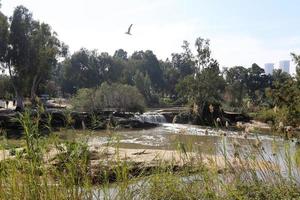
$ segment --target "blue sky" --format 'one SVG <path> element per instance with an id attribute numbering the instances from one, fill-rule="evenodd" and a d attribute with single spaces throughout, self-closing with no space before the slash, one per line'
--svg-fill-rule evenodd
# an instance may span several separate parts
<path id="1" fill-rule="evenodd" d="M 196 38 L 200 36 L 211 40 L 211 47 L 214 57 L 220 62 L 221 66 L 231 67 L 237 65 L 250 66 L 254 61 L 263 67 L 264 63 L 272 62 L 278 65 L 279 60 L 290 59 L 290 52 L 300 53 L 300 1 L 296 0 L 118 0 L 47 0 L 2 0 L 2 6 L 1 11 L 10 16 L 16 6 L 22 4 L 32 11 L 34 18 L 49 23 L 58 34 L 60 39 L 69 45 L 72 52 L 82 47 L 112 53 L 117 49 L 122 48 L 131 53 L 135 50 L 152 49 L 159 58 L 163 59 L 170 57 L 171 53 L 181 51 L 182 40 L 188 40 L 192 47 Z M 135 24 L 132 29 L 133 37 L 123 34 L 131 23 Z"/>

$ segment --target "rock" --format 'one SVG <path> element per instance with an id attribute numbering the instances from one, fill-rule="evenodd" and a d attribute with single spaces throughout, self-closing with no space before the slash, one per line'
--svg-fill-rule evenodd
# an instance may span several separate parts
<path id="1" fill-rule="evenodd" d="M 222 113 L 224 118 L 227 118 L 230 122 L 231 123 L 235 123 L 239 121 L 242 122 L 248 122 L 252 119 L 249 116 L 243 113 L 237 113 L 233 112 L 223 111 L 223 113 Z"/>
<path id="2" fill-rule="evenodd" d="M 134 113 L 128 112 L 114 112 L 111 114 L 115 117 L 127 118 L 131 118 L 134 117 Z"/>
<path id="3" fill-rule="evenodd" d="M 179 112 L 160 112 L 159 114 L 163 115 L 166 119 L 166 120 L 168 123 L 172 123 L 174 119 L 175 116 L 179 114 Z"/>
<path id="4" fill-rule="evenodd" d="M 185 124 L 187 124 L 191 122 L 191 118 L 192 118 L 191 114 L 188 112 L 182 112 L 180 113 L 173 118 L 172 123 Z"/>

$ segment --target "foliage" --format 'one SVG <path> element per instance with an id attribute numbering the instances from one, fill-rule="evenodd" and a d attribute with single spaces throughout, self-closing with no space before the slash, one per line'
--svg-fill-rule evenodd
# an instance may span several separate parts
<path id="1" fill-rule="evenodd" d="M 111 108 L 121 111 L 143 111 L 144 107 L 144 101 L 143 97 L 139 91 L 135 87 L 127 85 L 117 84 L 115 83 L 110 85 L 107 83 L 103 83 L 101 86 L 95 89 L 80 89 L 73 99 L 72 104 L 75 109 L 83 111 L 93 111 L 106 109 Z"/>
<path id="2" fill-rule="evenodd" d="M 55 31 L 54 33 L 48 24 L 42 23 L 33 19 L 31 14 L 28 9 L 22 6 L 18 6 L 14 11 L 9 24 L 1 14 L 0 20 L 1 26 L 0 35 L 1 33 L 0 50 L 0 62 L 4 68 L 8 69 L 10 76 L 17 98 L 17 103 L 20 108 L 23 108 L 23 102 L 22 100 L 23 96 L 30 96 L 33 101 L 36 96 L 36 92 L 41 82 L 45 81 L 50 78 L 49 75 L 53 66 L 57 64 L 58 55 L 63 55 L 66 51 L 66 47 L 57 39 Z"/>
<path id="3" fill-rule="evenodd" d="M 96 102 L 93 95 L 89 101 L 81 97 L 87 95 L 87 90 L 78 91 L 83 88 L 94 90 L 95 96 L 100 89 L 92 89 L 107 82 L 112 88 L 114 84 L 121 84 L 135 87 L 142 95 L 147 106 L 182 105 L 197 105 L 201 114 L 203 106 L 212 103 L 228 105 L 230 110 L 244 110 L 245 101 L 253 106 L 253 112 L 262 109 L 271 109 L 276 106 L 288 112 L 286 119 L 290 123 L 296 126 L 299 122 L 299 109 L 300 67 L 300 56 L 294 53 L 290 54 L 296 64 L 296 77 L 275 69 L 272 75 L 265 74 L 264 70 L 255 63 L 248 68 L 244 66 L 236 66 L 220 71 L 218 62 L 211 55 L 210 40 L 199 37 L 194 42 L 193 49 L 188 41 L 183 41 L 182 52 L 172 52 L 170 59 L 159 60 L 152 50 L 136 51 L 130 55 L 123 49 L 116 50 L 113 55 L 95 50 L 90 50 L 83 48 L 75 52 L 71 55 L 67 55 L 67 46 L 59 41 L 56 34 L 48 24 L 35 20 L 29 10 L 22 6 L 17 6 L 13 14 L 9 19 L 0 11 L 0 56 L 1 70 L 5 69 L 5 72 L 9 72 L 10 81 L 4 76 L 0 77 L 0 93 L 2 97 L 12 96 L 13 88 L 17 101 L 18 108 L 23 106 L 23 97 L 31 97 L 33 104 L 37 93 L 42 94 L 47 93 L 53 96 L 69 96 L 78 93 L 77 102 L 86 102 L 81 105 L 91 105 L 96 108 Z M 115 106 L 117 100 L 101 105 L 97 104 L 98 109 Z M 82 106 L 74 100 L 74 105 L 81 110 L 91 110 Z M 106 94 L 107 98 L 117 98 L 117 96 Z M 60 57 L 65 57 L 58 63 Z M 125 97 L 123 101 L 128 103 Z M 118 90 L 116 86 L 112 89 Z"/>
<path id="4" fill-rule="evenodd" d="M 1 64 L 4 62 L 7 55 L 7 48 L 9 36 L 9 32 L 8 30 L 9 26 L 7 17 L 0 11 L 0 64 Z M 1 69 L 5 66 L 1 65 L 0 65 L 0 69 Z"/>
<path id="5" fill-rule="evenodd" d="M 10 78 L 8 76 L 4 75 L 0 75 L 0 99 L 12 99 L 13 95 L 14 92 L 13 87 L 10 81 Z"/>
<path id="6" fill-rule="evenodd" d="M 295 125 L 300 124 L 300 89 L 293 80 L 289 80 L 287 81 L 282 83 L 278 85 L 276 85 L 276 87 L 269 92 L 272 94 L 269 94 L 271 97 L 275 105 L 282 109 L 287 110 L 286 115 L 286 122 L 291 125 Z"/>
<path id="7" fill-rule="evenodd" d="M 227 87 L 227 91 L 231 94 L 231 105 L 234 106 L 241 106 L 242 104 L 243 99 L 246 95 L 247 91 L 247 86 L 248 70 L 245 68 L 241 66 L 237 66 L 225 70 L 225 74 Z"/>
<path id="8" fill-rule="evenodd" d="M 261 109 L 256 115 L 255 118 L 260 121 L 267 122 L 271 122 L 275 123 L 276 119 L 276 112 L 275 114 L 274 109 L 269 109 L 263 108 L 265 109 Z"/>
<path id="9" fill-rule="evenodd" d="M 205 40 L 199 37 L 196 41 L 196 46 L 198 55 L 196 55 L 197 59 L 193 61 L 197 64 L 198 70 L 192 75 L 187 76 L 179 82 L 176 86 L 176 90 L 178 93 L 179 97 L 184 98 L 193 105 L 195 105 L 198 107 L 197 112 L 200 118 L 204 119 L 207 116 L 204 116 L 207 105 L 214 104 L 219 104 L 223 99 L 223 92 L 225 88 L 225 81 L 219 69 L 219 65 L 217 61 L 210 57 L 209 40 Z"/>
<path id="10" fill-rule="evenodd" d="M 243 157 L 239 152 L 239 148 L 236 144 L 231 150 L 222 150 L 223 158 L 218 152 L 210 158 L 202 158 L 201 149 L 192 146 L 188 148 L 183 143 L 178 151 L 179 159 L 188 164 L 181 166 L 166 162 L 157 157 L 156 167 L 145 166 L 140 169 L 120 157 L 120 152 L 117 146 L 114 150 L 113 161 L 109 159 L 108 150 L 104 146 L 102 151 L 89 150 L 87 142 L 61 141 L 51 136 L 41 145 L 42 137 L 35 137 L 39 148 L 43 153 L 43 157 L 39 163 L 32 163 L 31 157 L 17 154 L 13 158 L 0 160 L 0 199 L 140 199 L 144 200 L 153 199 L 223 199 L 227 200 L 236 199 L 299 199 L 300 195 L 299 184 L 296 179 L 287 177 L 286 170 L 291 170 L 286 162 L 282 162 L 275 159 L 270 160 L 264 156 L 266 152 L 258 147 L 253 147 L 255 152 L 262 155 L 261 160 L 256 160 L 253 155 Z M 298 160 L 299 153 L 289 149 L 290 153 L 283 155 L 282 159 Z M 31 125 L 27 122 L 20 122 L 31 131 L 38 132 L 37 127 Z M 295 174 L 299 173 L 299 168 L 293 168 Z M 276 168 L 280 163 L 283 169 Z M 25 114 L 21 119 L 27 121 Z M 235 158 L 231 158 L 233 149 Z M 192 154 L 201 156 L 193 158 Z M 102 159 L 97 161 L 99 155 Z M 222 167 L 224 161 L 226 168 Z"/>
<path id="11" fill-rule="evenodd" d="M 107 76 L 108 78 L 108 73 L 111 69 L 112 61 L 111 57 L 103 53 L 99 55 L 96 50 L 90 51 L 86 49 L 82 49 L 75 53 L 70 57 L 63 61 L 62 66 L 61 78 L 62 90 L 65 92 L 73 94 L 80 88 L 90 88 L 95 87 L 105 81 L 108 81 Z"/>
<path id="12" fill-rule="evenodd" d="M 94 91 L 93 89 L 83 88 L 81 89 L 79 89 L 76 94 L 72 99 L 71 102 L 72 106 L 77 110 L 82 111 L 93 111 L 91 110 L 95 109 L 94 102 Z"/>

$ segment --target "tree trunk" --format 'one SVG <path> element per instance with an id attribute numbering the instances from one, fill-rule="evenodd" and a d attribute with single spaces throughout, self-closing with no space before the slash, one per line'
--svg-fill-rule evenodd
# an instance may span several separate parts
<path id="1" fill-rule="evenodd" d="M 38 88 L 40 81 L 41 83 L 41 77 L 40 79 L 38 75 L 35 75 L 33 79 L 32 85 L 31 88 L 31 101 L 33 105 L 35 105 L 39 102 L 35 101 L 37 100 L 36 97 L 37 97 L 36 92 Z"/>
<path id="2" fill-rule="evenodd" d="M 21 95 L 16 91 L 15 94 L 16 92 L 16 111 L 23 111 L 24 109 L 23 96 Z"/>
<path id="3" fill-rule="evenodd" d="M 38 75 L 34 76 L 31 88 L 31 102 L 34 104 L 36 104 L 36 90 L 37 80 L 37 76 Z"/>
<path id="4" fill-rule="evenodd" d="M 16 109 L 14 110 L 19 111 L 23 111 L 24 109 L 23 97 L 15 83 L 14 76 L 13 78 L 11 67 L 9 63 L 7 66 L 8 70 L 9 68 L 9 73 L 13 88 L 15 92 L 16 98 Z"/>

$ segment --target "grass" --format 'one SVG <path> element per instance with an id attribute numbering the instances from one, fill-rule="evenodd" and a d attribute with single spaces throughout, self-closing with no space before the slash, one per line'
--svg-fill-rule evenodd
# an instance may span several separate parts
<path id="1" fill-rule="evenodd" d="M 24 151 L 16 152 L 14 157 L 10 157 L 0 161 L 0 199 L 134 199 L 168 199 L 172 200 L 189 199 L 217 199 L 228 200 L 235 199 L 239 200 L 250 199 L 300 199 L 300 188 L 294 172 L 300 173 L 294 163 L 299 163 L 299 152 L 291 152 L 289 146 L 285 146 L 284 161 L 285 172 L 272 166 L 278 165 L 277 161 L 271 162 L 262 156 L 263 150 L 257 146 L 255 150 L 261 155 L 259 160 L 257 156 L 241 154 L 237 144 L 233 155 L 229 152 L 225 144 L 221 150 L 223 166 L 213 157 L 205 161 L 200 151 L 191 144 L 178 143 L 178 152 L 182 165 L 178 165 L 178 162 L 172 160 L 168 162 L 158 159 L 154 166 L 136 167 L 136 163 L 123 159 L 117 143 L 113 143 L 116 153 L 114 161 L 102 158 L 97 165 L 93 164 L 93 155 L 85 140 L 79 141 L 71 139 L 67 141 L 60 140 L 55 134 L 51 134 L 47 137 L 43 137 L 40 131 L 39 116 L 32 118 L 26 111 L 19 119 L 24 129 L 24 137 L 23 142 Z M 4 136 L 1 145 L 3 150 L 7 141 Z M 56 152 L 55 156 L 51 156 L 51 152 Z M 226 136 L 222 142 L 226 143 Z M 109 152 L 102 152 L 104 156 Z"/>

